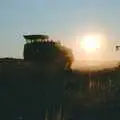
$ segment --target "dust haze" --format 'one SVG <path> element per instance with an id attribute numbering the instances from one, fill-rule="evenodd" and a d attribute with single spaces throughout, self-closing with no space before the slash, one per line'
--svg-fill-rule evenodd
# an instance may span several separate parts
<path id="1" fill-rule="evenodd" d="M 95 71 L 106 69 L 113 69 L 119 66 L 119 61 L 103 61 L 89 60 L 91 61 L 87 60 L 83 60 L 79 61 L 75 60 L 72 66 L 72 69 L 78 69 L 76 70 L 86 71 L 90 70 Z"/>

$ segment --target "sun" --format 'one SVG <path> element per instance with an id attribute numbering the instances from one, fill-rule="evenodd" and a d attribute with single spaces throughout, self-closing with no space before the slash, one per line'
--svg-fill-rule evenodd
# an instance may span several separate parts
<path id="1" fill-rule="evenodd" d="M 98 50 L 96 49 L 99 49 L 101 45 L 100 41 L 100 37 L 98 36 L 92 35 L 88 35 L 90 36 L 86 36 L 82 37 L 80 44 L 80 47 L 87 52 L 93 52 Z"/>
<path id="2" fill-rule="evenodd" d="M 108 39 L 104 33 L 91 33 L 89 34 L 90 33 L 82 35 L 78 35 L 77 34 L 76 39 L 72 46 L 73 53 L 76 60 L 78 61 L 82 59 L 83 60 L 101 60 L 99 61 L 103 60 L 103 57 L 104 53 L 107 49 L 108 40 L 106 39 Z"/>

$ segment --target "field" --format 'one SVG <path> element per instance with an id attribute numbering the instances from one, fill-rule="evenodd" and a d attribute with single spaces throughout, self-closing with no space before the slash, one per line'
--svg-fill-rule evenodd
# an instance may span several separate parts
<path id="1" fill-rule="evenodd" d="M 46 116 L 48 120 L 62 120 L 64 117 L 64 120 L 120 120 L 119 110 L 120 112 L 120 69 L 119 65 L 112 68 L 106 68 L 101 70 L 93 71 L 69 70 L 71 71 L 56 71 L 52 65 L 46 68 L 39 64 L 29 62 L 25 62 L 20 59 L 4 58 L 6 59 L 0 59 L 0 110 L 0 114 L 1 120 L 7 120 L 9 119 L 14 120 L 18 120 L 18 116 L 26 120 L 44 120 Z"/>

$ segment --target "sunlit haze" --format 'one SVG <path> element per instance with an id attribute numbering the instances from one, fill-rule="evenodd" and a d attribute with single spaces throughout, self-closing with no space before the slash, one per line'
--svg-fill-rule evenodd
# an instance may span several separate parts
<path id="1" fill-rule="evenodd" d="M 102 56 L 104 53 L 106 47 L 107 49 L 107 37 L 106 39 L 105 35 L 99 34 L 86 34 L 82 36 L 76 36 L 76 40 L 75 40 L 71 43 L 72 47 L 71 47 L 73 51 L 75 59 L 78 60 L 103 60 Z M 82 56 L 81 54 L 82 52 Z M 97 55 L 97 59 L 96 57 Z"/>
<path id="2" fill-rule="evenodd" d="M 75 61 L 73 65 L 73 68 L 80 69 L 84 69 L 84 70 L 89 68 L 90 69 L 94 70 L 98 69 L 107 68 L 116 67 L 118 65 L 118 61 L 116 60 L 111 59 L 109 60 L 105 58 L 107 57 L 104 57 L 105 53 L 105 52 L 107 49 L 109 42 L 107 38 L 104 34 L 96 33 L 90 34 L 86 33 L 85 35 L 81 36 L 76 36 L 76 39 L 73 43 L 72 41 L 72 45 L 75 47 L 72 48 L 75 59 Z M 82 55 L 81 57 L 81 53 L 82 51 Z"/>

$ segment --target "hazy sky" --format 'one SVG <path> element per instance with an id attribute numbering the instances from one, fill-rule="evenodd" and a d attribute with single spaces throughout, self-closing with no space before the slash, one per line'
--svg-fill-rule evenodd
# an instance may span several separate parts
<path id="1" fill-rule="evenodd" d="M 66 44 L 71 47 L 71 42 L 72 44 L 75 40 L 76 35 L 81 35 L 89 33 L 94 32 L 100 33 L 106 35 L 108 40 L 108 45 L 104 47 L 106 48 L 106 49 L 103 56 L 109 59 L 113 58 L 118 59 L 120 59 L 120 52 L 116 53 L 115 51 L 114 53 L 114 46 L 117 42 L 120 43 L 120 12 L 119 14 L 120 8 L 120 0 L 0 0 L 0 53 L 0 57 L 7 57 L 5 56 L 14 57 L 22 57 L 23 47 L 24 43 L 23 34 L 31 34 L 44 33 L 49 34 L 52 38 L 60 40 Z"/>

